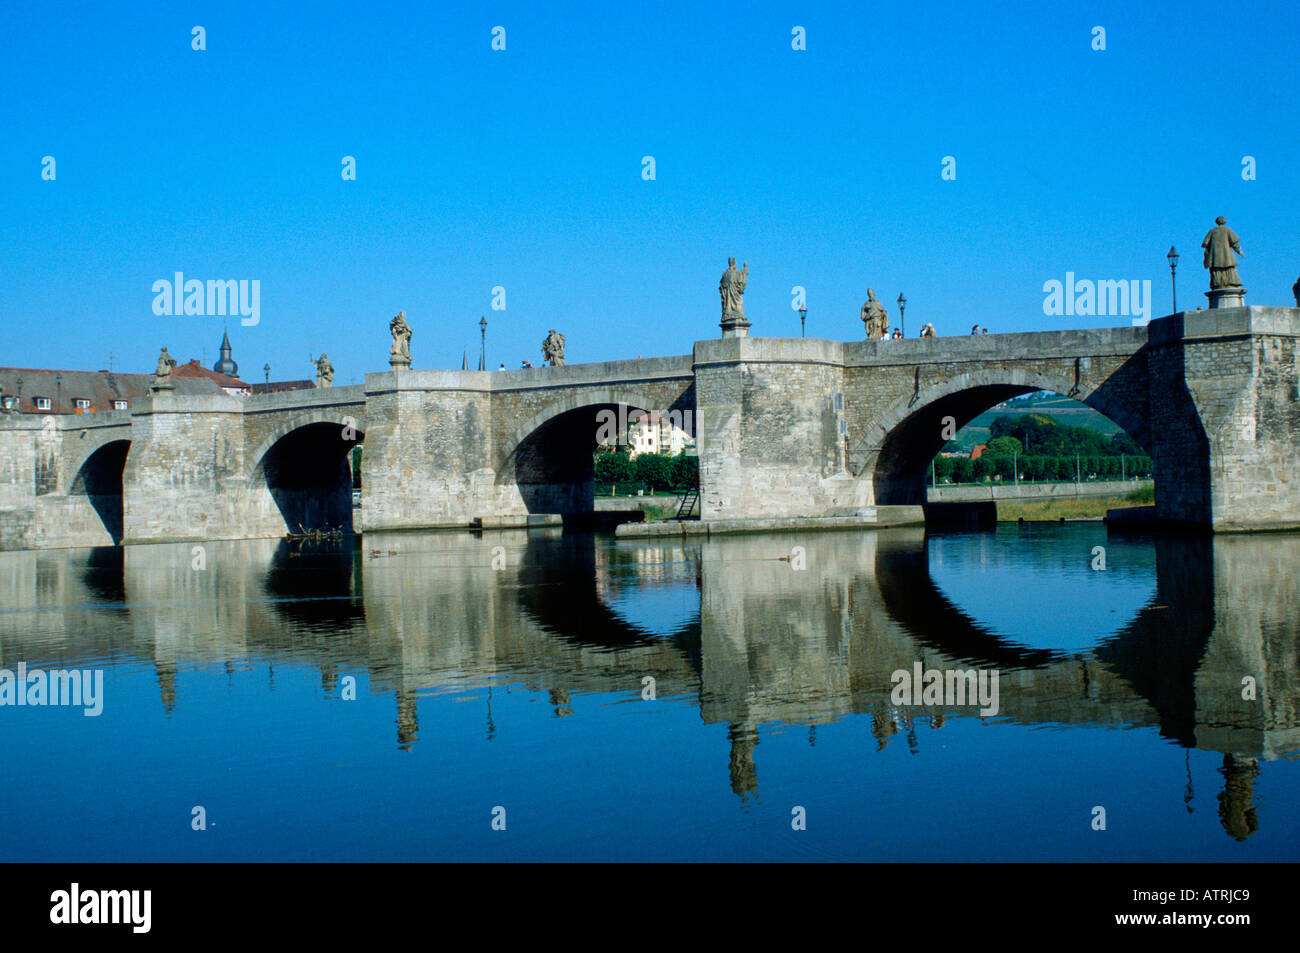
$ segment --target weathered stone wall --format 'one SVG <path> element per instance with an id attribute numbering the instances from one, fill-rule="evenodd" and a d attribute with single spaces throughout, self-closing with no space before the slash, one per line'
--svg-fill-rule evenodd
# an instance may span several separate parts
<path id="1" fill-rule="evenodd" d="M 466 525 L 473 511 L 488 509 L 495 491 L 490 458 L 488 372 L 418 371 L 404 370 L 366 376 L 368 422 L 362 472 L 362 527 L 364 531 L 457 524 Z"/>
<path id="2" fill-rule="evenodd" d="M 168 540 L 241 538 L 247 535 L 244 520 L 249 471 L 244 459 L 242 406 L 240 398 L 232 396 L 184 397 L 163 393 L 133 402 L 132 447 L 124 472 L 125 541 L 131 543 Z"/>
<path id="3" fill-rule="evenodd" d="M 1150 358 L 1150 381 L 1157 510 L 1159 518 L 1221 530 L 1300 527 L 1300 381 L 1297 359 L 1300 348 L 1300 309 L 1242 308 L 1189 313 L 1154 322 Z"/>
<path id="4" fill-rule="evenodd" d="M 695 356 L 697 419 L 697 450 L 700 462 L 703 520 L 846 515 L 860 511 L 869 501 L 870 485 L 854 480 L 845 468 L 843 345 L 837 342 L 803 339 L 769 339 L 746 337 L 696 343 Z"/>
<path id="5" fill-rule="evenodd" d="M 129 444 L 130 416 L 125 411 L 81 416 L 16 415 L 0 421 L 0 550 L 113 545 L 120 541 L 123 513 L 120 463 Z M 108 455 L 118 467 L 106 473 L 95 465 Z"/>

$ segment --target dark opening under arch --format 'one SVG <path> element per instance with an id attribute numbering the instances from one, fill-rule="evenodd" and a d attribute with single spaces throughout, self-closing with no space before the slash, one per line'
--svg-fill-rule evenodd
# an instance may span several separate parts
<path id="1" fill-rule="evenodd" d="M 290 532 L 341 529 L 349 533 L 353 530 L 352 511 L 353 476 L 350 461 L 352 450 L 364 440 L 364 434 L 340 424 L 326 422 L 307 425 L 292 431 L 281 438 L 267 451 L 259 467 L 261 475 Z M 344 439 L 345 432 L 354 439 Z"/>
<path id="2" fill-rule="evenodd" d="M 115 546 L 121 543 L 124 533 L 123 475 L 130 446 L 130 440 L 116 440 L 105 444 L 92 453 L 82 465 L 75 478 L 69 491 L 70 496 L 86 497 L 109 534 Z"/>

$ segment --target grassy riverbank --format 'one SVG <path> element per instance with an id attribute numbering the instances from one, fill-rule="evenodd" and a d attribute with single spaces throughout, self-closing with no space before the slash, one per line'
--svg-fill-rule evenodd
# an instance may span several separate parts
<path id="1" fill-rule="evenodd" d="M 1048 521 L 1090 519 L 1102 519 L 1109 509 L 1154 504 L 1154 488 L 1148 485 L 1128 495 L 1107 497 L 1030 501 L 998 501 L 997 506 L 998 521 Z"/>

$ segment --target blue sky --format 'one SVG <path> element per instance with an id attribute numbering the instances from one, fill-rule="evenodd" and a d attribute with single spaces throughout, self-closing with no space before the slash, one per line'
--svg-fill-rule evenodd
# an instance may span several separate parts
<path id="1" fill-rule="evenodd" d="M 261 323 L 229 330 L 245 379 L 311 377 L 308 355 L 328 351 L 342 385 L 387 368 L 388 318 L 407 311 L 415 368 L 459 367 L 463 347 L 476 363 L 479 316 L 487 315 L 489 366 L 540 360 L 539 344 L 551 326 L 567 334 L 569 363 L 679 353 L 719 333 L 718 279 L 730 255 L 751 265 L 745 306 L 756 336 L 798 336 L 791 287 L 806 287 L 809 335 L 855 341 L 868 286 L 890 306 L 905 291 L 909 336 L 926 320 L 942 334 L 962 333 L 977 321 L 996 332 L 1128 324 L 1128 318 L 1043 315 L 1043 282 L 1064 277 L 1153 280 L 1157 316 L 1169 310 L 1168 246 L 1179 247 L 1179 306 L 1204 304 L 1199 242 L 1220 213 L 1241 236 L 1248 303 L 1286 305 L 1300 268 L 1299 8 L 1293 3 L 942 3 L 478 4 L 260 3 L 138 5 L 6 4 L 0 11 L 0 365 L 81 368 L 152 372 L 160 344 L 180 358 L 215 360 L 222 318 L 154 315 L 152 282 L 173 276 L 261 281 Z M 357 180 L 342 181 L 342 156 L 356 157 Z M 192 26 L 206 28 L 206 51 L 191 50 Z M 506 51 L 491 50 L 493 26 L 506 27 Z M 491 310 L 493 286 L 506 288 L 506 311 Z M 942 157 L 956 158 L 956 180 L 941 180 Z M 791 50 L 793 27 L 806 28 L 806 51 Z M 1255 156 L 1257 179 L 1242 180 L 1242 157 Z M 641 179 L 644 155 L 655 157 L 655 181 Z M 45 155 L 56 158 L 56 180 L 40 176 Z M 1106 28 L 1106 50 L 1091 49 L 1096 25 Z"/>

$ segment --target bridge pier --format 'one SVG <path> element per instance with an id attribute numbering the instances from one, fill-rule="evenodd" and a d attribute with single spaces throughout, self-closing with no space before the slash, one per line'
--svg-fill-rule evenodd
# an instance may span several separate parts
<path id="1" fill-rule="evenodd" d="M 1295 528 L 1300 525 L 1300 308 L 1245 307 L 1184 313 L 1152 322 L 1148 358 L 1151 393 L 1151 449 L 1155 469 L 1157 518 L 1162 521 L 1223 531 Z"/>
<path id="2" fill-rule="evenodd" d="M 136 401 L 131 409 L 131 449 L 123 472 L 124 543 L 240 538 L 250 535 L 246 509 L 248 482 L 243 454 L 244 409 L 240 398 L 228 395 L 180 396 L 164 392 Z"/>
<path id="3" fill-rule="evenodd" d="M 696 343 L 694 355 L 702 520 L 750 520 L 837 516 L 872 517 L 871 482 L 856 479 L 846 468 L 845 389 L 845 344 L 825 340 L 736 337 Z"/>

